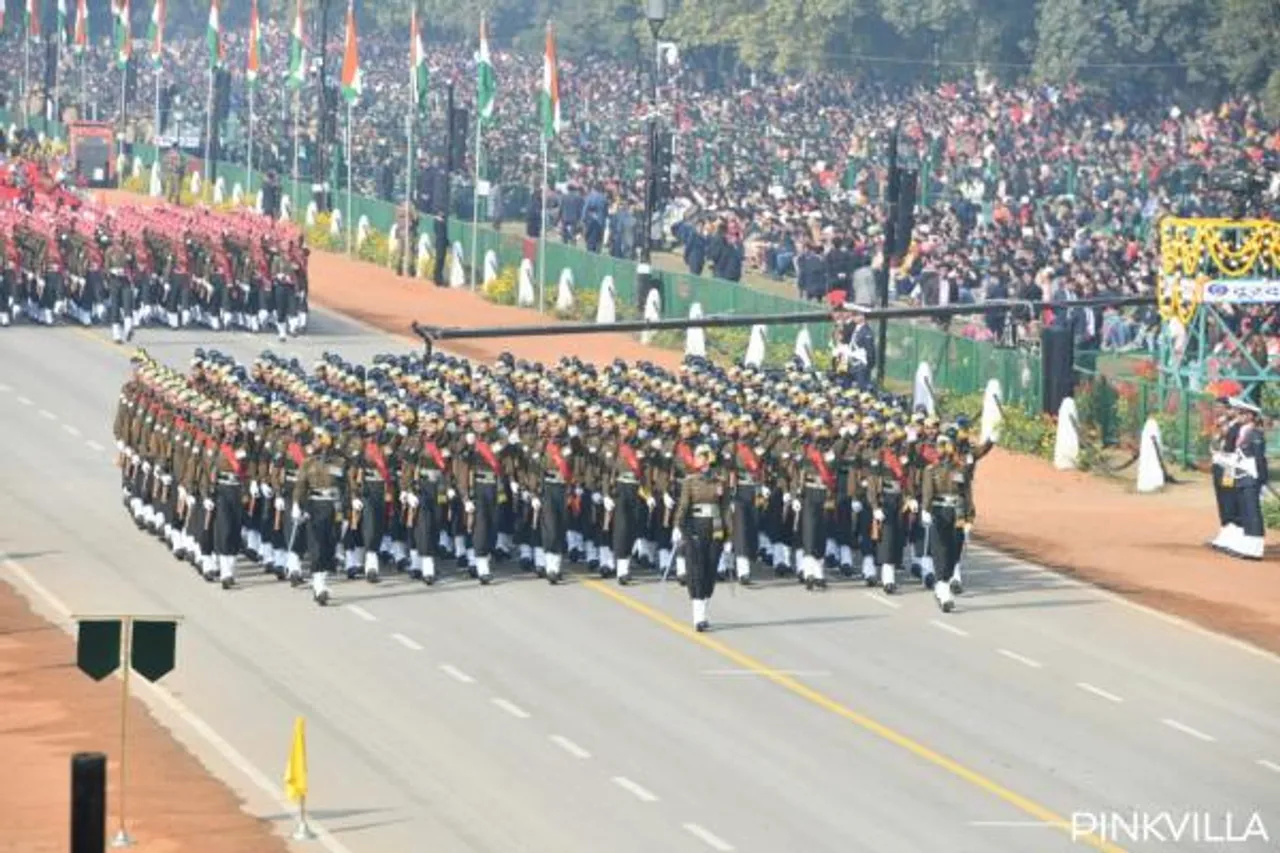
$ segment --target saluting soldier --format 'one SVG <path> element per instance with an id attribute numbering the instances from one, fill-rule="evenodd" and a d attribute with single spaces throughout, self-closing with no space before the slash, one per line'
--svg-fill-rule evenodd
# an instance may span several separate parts
<path id="1" fill-rule="evenodd" d="M 1227 548 L 1234 556 L 1254 561 L 1263 559 L 1265 551 L 1265 530 L 1261 507 L 1261 494 L 1264 487 L 1270 483 L 1261 410 L 1246 399 L 1234 399 L 1231 405 L 1240 412 L 1241 423 L 1230 467 L 1235 506 L 1241 532 Z"/>
<path id="2" fill-rule="evenodd" d="M 682 532 L 688 571 L 687 589 L 692 603 L 692 618 L 696 630 L 703 633 L 709 629 L 708 606 L 716 585 L 718 562 L 727 529 L 723 500 L 728 484 L 723 474 L 714 467 L 716 454 L 710 445 L 703 443 L 694 449 L 694 467 L 688 471 L 681 485 L 680 497 L 674 512 L 674 522 Z"/>
<path id="3" fill-rule="evenodd" d="M 1229 550 L 1238 544 L 1241 533 L 1234 481 L 1233 460 L 1241 427 L 1239 412 L 1230 407 L 1230 401 L 1226 401 L 1227 405 L 1217 418 L 1217 427 L 1210 445 L 1212 456 L 1212 478 L 1220 525 L 1219 533 L 1209 544 L 1216 549 Z"/>

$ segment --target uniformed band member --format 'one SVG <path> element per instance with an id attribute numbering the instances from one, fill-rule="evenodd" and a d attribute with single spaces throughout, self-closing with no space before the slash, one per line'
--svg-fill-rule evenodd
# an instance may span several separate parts
<path id="1" fill-rule="evenodd" d="M 1264 427 L 1261 410 L 1251 402 L 1241 398 L 1228 400 L 1229 409 L 1218 418 L 1218 428 L 1213 440 L 1213 480 L 1221 528 L 1218 536 L 1210 543 L 1213 547 L 1240 558 L 1250 560 L 1262 560 L 1265 549 L 1265 529 L 1261 506 L 1262 493 L 1269 483 Z"/>
<path id="2" fill-rule="evenodd" d="M 456 568 L 487 585 L 495 563 L 510 559 L 556 584 L 575 562 L 626 585 L 647 572 L 674 573 L 689 588 L 696 624 L 707 624 L 706 606 L 718 577 L 749 585 L 759 565 L 822 591 L 831 567 L 895 594 L 909 568 L 949 611 L 959 593 L 964 544 L 974 519 L 973 485 L 976 464 L 991 446 L 971 447 L 965 420 L 946 426 L 922 415 L 908 417 L 904 401 L 848 385 L 794 365 L 780 371 L 719 367 L 690 358 L 676 375 L 651 364 L 614 363 L 600 370 L 569 357 L 550 367 L 503 356 L 491 367 L 444 355 L 376 356 L 367 368 L 326 352 L 312 370 L 267 351 L 247 367 L 217 352 L 197 351 L 187 374 L 165 368 L 142 354 L 123 392 L 115 423 L 125 502 L 139 527 L 153 531 L 203 575 L 234 587 L 239 557 L 301 587 L 309 571 L 316 601 L 328 602 L 328 576 L 337 566 L 375 583 L 393 570 L 431 585 Z M 1242 430 L 1250 455 L 1260 439 Z"/>

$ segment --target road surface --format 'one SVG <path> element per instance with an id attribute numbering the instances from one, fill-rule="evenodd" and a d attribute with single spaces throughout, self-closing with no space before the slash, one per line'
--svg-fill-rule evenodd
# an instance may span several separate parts
<path id="1" fill-rule="evenodd" d="M 246 569 L 232 593 L 207 584 L 134 527 L 121 505 L 110 423 L 131 350 L 112 345 L 101 330 L 14 328 L 0 332 L 1 575 L 48 612 L 181 614 L 178 667 L 158 691 L 143 690 L 164 723 L 246 799 L 247 809 L 289 828 L 291 817 L 277 796 L 295 715 L 307 717 L 313 816 L 324 837 L 300 848 L 355 853 L 406 851 L 595 853 L 936 851 L 1223 850 L 1204 838 L 1233 834 L 1232 850 L 1275 850 L 1280 842 L 1280 659 L 1156 615 L 1024 563 L 976 548 L 967 565 L 968 591 L 948 617 L 913 583 L 892 599 L 846 582 L 812 595 L 790 581 L 716 592 L 709 636 L 689 632 L 684 591 L 653 579 L 625 589 L 581 575 L 561 588 L 509 570 L 488 589 L 454 576 L 430 588 L 394 575 L 379 586 L 339 580 L 331 608 L 315 608 L 308 594 Z M 361 361 L 406 345 L 321 311 L 309 337 L 278 348 L 268 336 L 143 330 L 136 341 L 166 363 L 184 366 L 195 346 L 216 347 L 247 361 L 270 346 L 311 364 L 327 349 Z M 1112 825 L 1074 841 L 1092 820 L 1148 814 L 1148 828 Z"/>

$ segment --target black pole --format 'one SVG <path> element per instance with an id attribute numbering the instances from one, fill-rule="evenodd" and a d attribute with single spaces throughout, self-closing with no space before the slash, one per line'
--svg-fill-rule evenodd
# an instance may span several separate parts
<path id="1" fill-rule="evenodd" d="M 71 765 L 71 853 L 103 853 L 106 843 L 106 783 L 107 757 L 101 753 L 82 753 L 73 754 Z"/>
<path id="2" fill-rule="evenodd" d="M 319 209 L 326 212 L 329 208 L 329 196 L 328 177 L 325 166 L 325 153 L 329 138 L 328 132 L 330 123 L 327 77 L 327 38 L 331 0 L 322 0 L 321 20 L 319 44 L 320 56 L 320 69 L 318 85 L 317 135 L 315 149 L 315 172 L 312 177 L 312 183 L 322 186 L 321 199 L 316 203 Z M 345 156 L 350 157 L 352 153 L 348 151 Z"/>
<path id="3" fill-rule="evenodd" d="M 889 170 L 886 190 L 887 198 L 881 268 L 878 275 L 877 288 L 879 309 L 888 310 L 892 257 L 896 247 L 898 191 L 898 160 L 899 128 L 895 124 L 889 144 Z M 876 358 L 876 385 L 884 386 L 888 329 L 888 317 L 883 315 L 879 319 Z"/>
<path id="4" fill-rule="evenodd" d="M 654 62 L 649 95 L 649 114 L 646 123 L 646 160 L 643 221 L 642 225 L 643 231 L 640 242 L 640 259 L 637 267 L 636 294 L 639 309 L 643 311 L 650 287 L 651 269 L 651 251 L 653 220 L 657 205 L 657 153 L 659 129 L 657 112 L 658 104 L 658 84 L 659 64 L 657 60 L 657 44 L 663 21 L 650 17 L 649 24 L 654 40 Z"/>
<path id="5" fill-rule="evenodd" d="M 832 312 L 807 312 L 790 314 L 748 315 L 710 315 L 694 320 L 686 318 L 666 319 L 655 321 L 624 321 L 611 324 L 577 323 L 464 328 L 427 326 L 414 321 L 411 330 L 427 341 L 583 334 L 599 334 L 706 328 L 742 327 L 757 325 L 798 325 L 808 323 L 834 322 L 837 318 Z M 1155 305 L 1155 296 L 1130 296 L 1126 297 L 1103 297 L 1062 302 L 1003 300 L 965 305 L 930 306 L 864 309 L 851 306 L 847 310 L 857 310 L 869 319 L 886 320 L 977 314 L 1000 309 L 1006 310 L 1025 309 L 1034 312 L 1046 309 L 1066 311 L 1088 307 L 1130 307 Z"/>
<path id="6" fill-rule="evenodd" d="M 450 82 L 447 89 L 446 151 L 444 161 L 444 177 L 440 195 L 438 215 L 435 220 L 435 254 L 433 260 L 433 276 L 434 284 L 439 287 L 445 286 L 445 254 L 449 246 L 447 225 L 451 202 L 451 191 L 452 175 L 455 168 L 454 160 L 455 106 L 454 98 L 455 90 L 454 83 Z"/>

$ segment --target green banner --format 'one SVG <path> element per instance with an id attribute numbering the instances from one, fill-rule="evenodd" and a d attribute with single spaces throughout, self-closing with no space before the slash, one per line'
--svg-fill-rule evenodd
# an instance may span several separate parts
<path id="1" fill-rule="evenodd" d="M 96 681 L 101 681 L 116 671 L 121 661 L 121 620 L 88 620 L 80 622 L 78 626 L 77 665 L 79 669 Z"/>
<path id="2" fill-rule="evenodd" d="M 131 662 L 134 670 L 148 680 L 153 682 L 157 681 L 173 670 L 175 665 L 176 623 L 172 621 L 136 621 L 133 625 L 133 632 L 131 646 Z"/>

